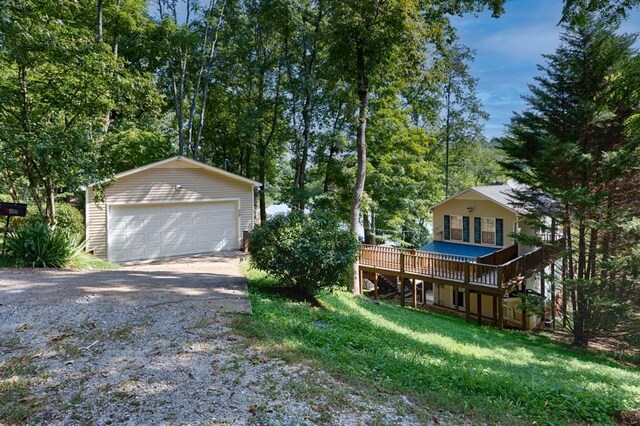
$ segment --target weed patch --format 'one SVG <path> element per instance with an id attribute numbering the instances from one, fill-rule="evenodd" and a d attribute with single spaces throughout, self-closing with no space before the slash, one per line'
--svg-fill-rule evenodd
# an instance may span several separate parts
<path id="1" fill-rule="evenodd" d="M 34 366 L 31 354 L 22 354 L 22 355 L 12 358 L 0 364 L 0 424 L 14 424 L 25 423 L 29 418 L 37 409 L 41 402 L 39 398 L 31 392 L 31 388 L 39 370 Z"/>

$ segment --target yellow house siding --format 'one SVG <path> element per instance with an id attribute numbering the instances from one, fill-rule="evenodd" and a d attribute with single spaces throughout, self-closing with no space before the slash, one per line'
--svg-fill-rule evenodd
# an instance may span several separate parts
<path id="1" fill-rule="evenodd" d="M 123 177 L 108 186 L 105 191 L 105 201 L 107 205 L 122 204 L 193 202 L 213 200 L 239 200 L 240 208 L 240 233 L 237 247 L 241 248 L 242 238 L 242 231 L 250 231 L 254 225 L 253 190 L 253 185 L 246 183 L 182 162 L 170 162 Z M 98 256 L 107 258 L 106 238 L 106 208 L 100 210 L 94 202 L 91 188 L 87 192 L 87 250 L 92 251 Z M 176 189 L 177 185 L 181 185 L 181 189 Z"/>
<path id="2" fill-rule="evenodd" d="M 433 223 L 433 239 L 437 241 L 444 241 L 444 215 L 453 215 L 468 216 L 470 220 L 470 242 L 465 242 L 457 240 L 450 240 L 450 242 L 479 245 L 474 243 L 474 217 L 502 218 L 504 221 L 504 248 L 515 243 L 509 235 L 514 231 L 514 226 L 517 221 L 517 215 L 510 210 L 480 196 L 475 196 L 472 198 L 461 199 L 455 198 L 451 199 L 437 206 L 432 209 Z M 488 247 L 496 247 L 498 246 L 487 244 L 479 244 Z M 471 212 L 467 209 L 471 207 Z"/>

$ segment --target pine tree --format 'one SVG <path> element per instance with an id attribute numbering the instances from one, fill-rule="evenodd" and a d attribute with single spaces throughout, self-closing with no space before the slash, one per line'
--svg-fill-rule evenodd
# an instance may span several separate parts
<path id="1" fill-rule="evenodd" d="M 582 22 L 565 24 L 561 47 L 546 57 L 547 64 L 539 67 L 540 74 L 526 99 L 530 109 L 512 119 L 509 137 L 500 142 L 507 157 L 504 164 L 510 174 L 528 189 L 518 191 L 518 202 L 530 212 L 530 218 L 540 228 L 546 228 L 544 217 L 553 217 L 563 226 L 568 256 L 566 264 L 564 288 L 569 301 L 568 326 L 572 329 L 575 345 L 586 345 L 592 337 L 615 330 L 631 314 L 639 286 L 633 247 L 638 248 L 638 235 L 629 225 L 640 209 L 638 198 L 640 175 L 638 146 L 640 139 L 625 128 L 640 106 L 640 93 L 632 82 L 640 70 L 640 59 L 632 47 L 636 37 L 616 34 L 616 25 L 591 17 Z"/>

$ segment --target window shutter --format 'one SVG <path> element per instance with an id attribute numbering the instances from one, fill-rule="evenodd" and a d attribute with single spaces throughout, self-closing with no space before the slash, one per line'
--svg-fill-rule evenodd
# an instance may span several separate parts
<path id="1" fill-rule="evenodd" d="M 465 216 L 463 218 L 463 241 L 466 242 L 470 242 L 470 232 L 469 228 L 470 226 L 470 222 L 469 217 Z"/>
<path id="2" fill-rule="evenodd" d="M 504 219 L 497 219 L 495 220 L 496 228 L 496 245 L 501 246 L 503 246 L 504 242 L 503 220 Z"/>
<path id="3" fill-rule="evenodd" d="M 450 216 L 448 215 L 444 215 L 444 239 L 446 240 L 450 240 Z"/>
<path id="4" fill-rule="evenodd" d="M 481 218 L 479 217 L 474 217 L 474 241 L 477 245 L 482 243 L 481 232 Z"/>

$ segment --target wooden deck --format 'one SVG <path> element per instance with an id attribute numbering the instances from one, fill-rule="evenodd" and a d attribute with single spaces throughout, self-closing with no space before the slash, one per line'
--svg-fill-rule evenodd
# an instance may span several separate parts
<path id="1" fill-rule="evenodd" d="M 502 264 L 477 263 L 477 260 L 485 259 L 460 256 L 456 256 L 379 246 L 362 245 L 360 249 L 359 262 L 361 270 L 385 275 L 389 275 L 438 283 L 455 285 L 465 287 L 476 287 L 491 292 L 502 292 L 509 289 L 513 284 L 537 271 L 543 264 L 544 254 L 542 249 L 538 249 Z"/>
<path id="2" fill-rule="evenodd" d="M 502 328 L 504 322 L 502 301 L 505 295 L 514 290 L 526 279 L 542 269 L 549 259 L 543 248 L 539 248 L 521 256 L 517 256 L 517 246 L 511 246 L 486 256 L 478 258 L 399 249 L 384 246 L 361 245 L 359 256 L 360 292 L 363 290 L 364 276 L 373 277 L 375 298 L 378 297 L 378 277 L 397 277 L 400 287 L 400 294 L 405 295 L 405 281 L 409 281 L 413 296 L 412 305 L 417 308 L 417 282 L 452 286 L 454 295 L 458 294 L 458 289 L 467 289 L 464 293 L 464 315 L 469 322 L 472 315 L 476 317 L 479 323 L 489 318 L 493 325 Z M 481 300 L 482 295 L 490 296 L 493 300 L 490 318 L 483 314 Z M 470 310 L 471 300 L 475 296 L 478 313 L 472 314 Z M 460 314 L 454 296 L 454 303 L 457 307 L 451 311 Z M 401 306 L 405 306 L 405 297 L 400 297 Z M 451 309 L 442 305 L 433 304 L 434 307 Z M 526 327 L 525 313 L 523 310 L 523 323 Z"/>

